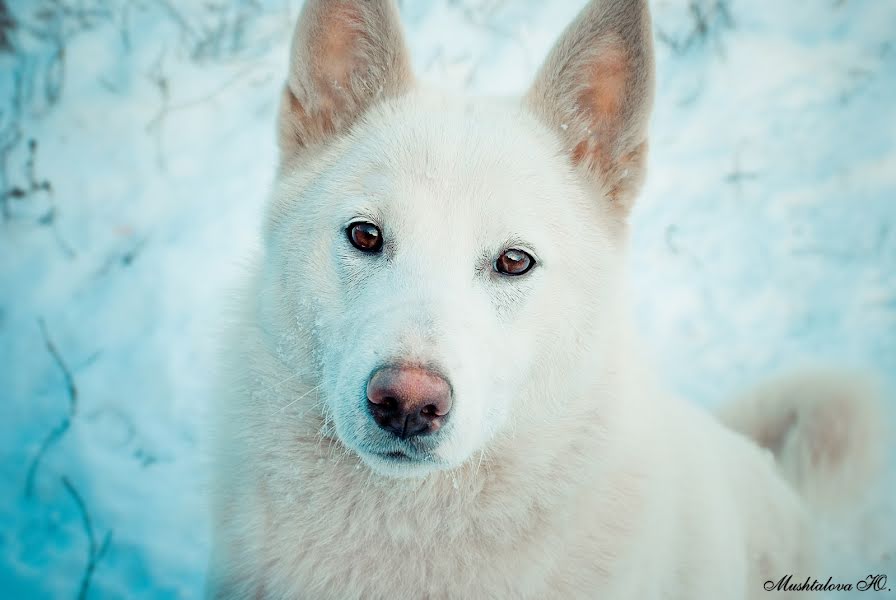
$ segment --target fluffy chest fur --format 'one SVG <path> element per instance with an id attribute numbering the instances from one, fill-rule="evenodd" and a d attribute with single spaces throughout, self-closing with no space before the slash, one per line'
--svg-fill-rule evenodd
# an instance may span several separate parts
<path id="1" fill-rule="evenodd" d="M 556 442 L 538 447 L 528 430 L 498 440 L 488 453 L 460 469 L 419 480 L 382 479 L 336 441 L 325 436 L 326 422 L 308 416 L 316 403 L 309 394 L 282 412 L 278 408 L 309 391 L 287 381 L 267 404 L 282 424 L 271 426 L 271 416 L 252 412 L 229 416 L 231 443 L 231 461 L 216 482 L 217 513 L 230 515 L 217 526 L 216 559 L 220 597 L 307 598 L 557 598 L 609 596 L 615 598 L 762 598 L 762 582 L 811 563 L 811 543 L 802 506 L 778 477 L 769 459 L 710 420 L 662 402 L 654 419 L 624 410 L 614 418 L 611 436 L 596 414 L 592 423 L 570 423 L 538 434 Z M 238 361 L 247 372 L 232 371 L 235 381 L 252 381 L 263 390 L 286 378 L 274 361 L 255 364 Z M 644 399 L 631 398 L 627 406 L 641 406 Z"/>

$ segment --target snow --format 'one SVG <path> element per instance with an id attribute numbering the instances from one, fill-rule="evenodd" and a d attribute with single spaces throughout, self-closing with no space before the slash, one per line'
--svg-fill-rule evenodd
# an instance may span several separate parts
<path id="1" fill-rule="evenodd" d="M 88 598 L 193 598 L 201 595 L 209 543 L 201 437 L 220 315 L 252 246 L 275 163 L 274 117 L 298 1 L 12 0 L 0 16 L 0 384 L 2 395 L 0 534 L 0 587 L 8 598 L 76 597 L 92 561 Z M 896 390 L 896 41 L 896 3 L 875 1 L 655 0 L 658 86 L 649 181 L 633 218 L 632 270 L 636 313 L 659 369 L 672 389 L 708 407 L 770 372 L 816 360 L 867 368 Z M 401 5 L 417 70 L 427 81 L 484 95 L 522 92 L 550 45 L 583 2 L 480 0 L 405 0 Z M 856 578 L 880 571 L 896 579 L 896 455 L 881 485 L 850 523 L 861 535 L 837 539 L 830 575 Z"/>

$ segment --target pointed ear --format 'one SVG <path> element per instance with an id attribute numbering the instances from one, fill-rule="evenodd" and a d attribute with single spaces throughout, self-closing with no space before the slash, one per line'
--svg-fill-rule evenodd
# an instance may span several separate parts
<path id="1" fill-rule="evenodd" d="M 410 63 L 404 41 L 398 12 L 393 0 L 306 0 L 298 21 L 292 42 L 290 68 L 281 103 L 279 119 L 279 140 L 282 164 L 305 149 L 346 131 L 357 118 L 380 98 L 398 95 L 408 90 L 412 83 Z"/>
<path id="2" fill-rule="evenodd" d="M 592 0 L 566 30 L 547 58 L 526 98 L 526 103 L 549 127 L 560 135 L 569 158 L 624 217 L 631 206 L 644 178 L 647 152 L 647 128 L 654 94 L 654 66 L 651 24 L 646 0 Z"/>

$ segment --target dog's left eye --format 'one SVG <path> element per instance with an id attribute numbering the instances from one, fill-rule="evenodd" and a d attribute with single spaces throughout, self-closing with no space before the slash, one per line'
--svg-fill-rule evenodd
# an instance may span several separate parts
<path id="1" fill-rule="evenodd" d="M 516 249 L 510 249 L 503 252 L 495 262 L 494 268 L 498 272 L 507 275 L 517 276 L 526 273 L 535 265 L 535 261 L 533 257 L 524 251 Z"/>
<path id="2" fill-rule="evenodd" d="M 382 235 L 380 229 L 376 226 L 367 222 L 356 222 L 349 225 L 346 231 L 348 238 L 354 247 L 364 252 L 374 253 L 378 252 L 382 249 L 383 243 Z"/>

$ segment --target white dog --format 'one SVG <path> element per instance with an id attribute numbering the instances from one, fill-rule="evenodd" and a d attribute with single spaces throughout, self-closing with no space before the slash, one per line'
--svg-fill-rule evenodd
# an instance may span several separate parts
<path id="1" fill-rule="evenodd" d="M 594 0 L 565 32 L 522 101 L 460 99 L 424 89 L 413 79 L 396 9 L 389 0 L 307 0 L 296 30 L 279 119 L 281 165 L 265 226 L 264 247 L 229 339 L 215 416 L 214 538 L 209 594 L 217 598 L 492 598 L 722 599 L 767 598 L 766 583 L 793 573 L 793 583 L 826 574 L 813 572 L 812 526 L 815 512 L 866 481 L 881 447 L 875 401 L 851 379 L 812 373 L 770 385 L 726 408 L 722 421 L 652 388 L 630 330 L 623 272 L 629 210 L 644 178 L 654 80 L 650 17 L 644 0 Z"/>

